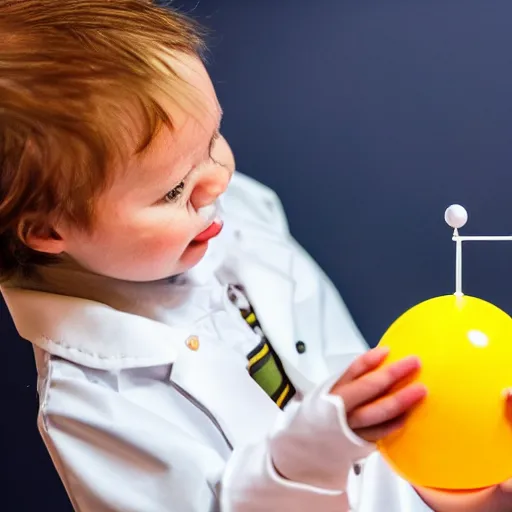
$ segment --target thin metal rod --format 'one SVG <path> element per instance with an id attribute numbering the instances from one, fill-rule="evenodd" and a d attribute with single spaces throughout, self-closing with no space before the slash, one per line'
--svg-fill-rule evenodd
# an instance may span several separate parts
<path id="1" fill-rule="evenodd" d="M 457 296 L 463 296 L 462 289 L 462 241 L 458 240 L 456 242 L 456 272 L 455 295 Z"/>
<path id="2" fill-rule="evenodd" d="M 461 236 L 455 235 L 451 238 L 456 242 L 477 241 L 512 241 L 512 235 L 506 236 Z"/>

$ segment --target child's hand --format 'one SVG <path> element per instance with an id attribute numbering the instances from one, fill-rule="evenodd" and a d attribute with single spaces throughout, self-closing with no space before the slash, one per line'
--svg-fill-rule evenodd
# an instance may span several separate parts
<path id="1" fill-rule="evenodd" d="M 355 434 L 369 442 L 374 442 L 384 437 L 401 426 L 408 411 L 425 397 L 426 389 L 424 385 L 417 383 L 407 384 L 399 390 L 392 390 L 395 385 L 399 384 L 412 376 L 420 367 L 420 360 L 415 357 L 408 357 L 393 363 L 388 366 L 378 369 L 379 365 L 385 360 L 389 351 L 385 348 L 377 348 L 367 352 L 355 360 L 334 386 L 330 393 L 338 395 L 343 399 L 349 427 L 353 430 Z"/>
<path id="2" fill-rule="evenodd" d="M 512 477 L 498 486 L 500 497 L 503 502 L 510 507 L 506 510 L 512 510 Z M 509 422 L 512 426 L 512 389 L 505 389 L 504 391 L 506 414 Z"/>

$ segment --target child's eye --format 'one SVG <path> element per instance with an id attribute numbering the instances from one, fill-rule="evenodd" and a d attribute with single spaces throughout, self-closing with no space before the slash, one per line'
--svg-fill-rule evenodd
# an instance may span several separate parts
<path id="1" fill-rule="evenodd" d="M 166 194 L 164 198 L 166 202 L 172 202 L 176 200 L 182 193 L 184 189 L 185 185 L 184 181 L 182 181 L 174 188 Z"/>
<path id="2" fill-rule="evenodd" d="M 216 141 L 220 138 L 220 132 L 217 131 L 213 136 L 210 142 L 208 150 L 209 152 L 209 158 L 212 160 L 214 160 L 212 156 L 212 153 L 214 149 Z"/>

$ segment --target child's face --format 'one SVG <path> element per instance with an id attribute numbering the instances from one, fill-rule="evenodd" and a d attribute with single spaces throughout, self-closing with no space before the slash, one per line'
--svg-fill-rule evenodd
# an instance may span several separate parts
<path id="1" fill-rule="evenodd" d="M 97 207 L 98 218 L 91 235 L 71 225 L 59 225 L 56 230 L 62 239 L 64 252 L 82 267 L 95 273 L 119 279 L 138 281 L 151 281 L 182 273 L 198 263 L 205 254 L 209 242 L 193 242 L 211 223 L 211 217 L 208 221 L 198 213 L 197 209 L 213 204 L 226 189 L 234 169 L 234 161 L 228 144 L 218 133 L 221 117 L 221 112 L 212 83 L 204 67 L 198 59 L 186 57 L 179 71 L 190 84 L 201 92 L 206 102 L 207 112 L 199 121 L 191 115 L 177 109 L 172 112 L 173 132 L 166 128 L 160 132 L 145 154 L 132 159 L 126 172 L 115 179 L 113 186 L 100 197 Z"/>

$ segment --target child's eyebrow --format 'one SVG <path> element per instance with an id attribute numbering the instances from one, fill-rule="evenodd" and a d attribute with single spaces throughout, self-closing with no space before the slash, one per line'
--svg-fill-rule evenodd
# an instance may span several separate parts
<path id="1" fill-rule="evenodd" d="M 213 150 L 213 147 L 215 142 L 218 138 L 220 134 L 219 131 L 219 129 L 216 129 L 211 138 L 208 147 L 208 153 L 210 157 Z"/>
<path id="2" fill-rule="evenodd" d="M 220 130 L 223 117 L 223 111 L 219 104 L 218 106 L 219 112 L 219 118 L 217 126 L 214 131 L 211 138 L 208 147 L 210 155 L 213 148 L 214 141 L 215 142 L 216 141 L 220 134 Z"/>

